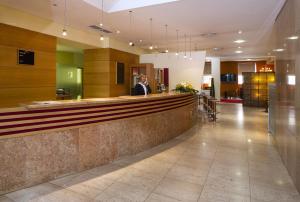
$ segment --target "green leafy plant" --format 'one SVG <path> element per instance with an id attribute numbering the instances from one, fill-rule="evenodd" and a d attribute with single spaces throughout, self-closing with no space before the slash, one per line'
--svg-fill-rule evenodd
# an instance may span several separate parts
<path id="1" fill-rule="evenodd" d="M 184 82 L 180 82 L 182 83 L 177 84 L 175 90 L 176 92 L 185 93 L 191 93 L 195 94 L 199 92 L 198 90 L 194 89 L 192 85 L 190 83 Z"/>

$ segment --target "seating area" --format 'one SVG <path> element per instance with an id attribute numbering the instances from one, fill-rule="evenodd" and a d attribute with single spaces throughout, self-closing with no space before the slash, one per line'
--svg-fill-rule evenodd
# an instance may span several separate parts
<path id="1" fill-rule="evenodd" d="M 214 97 L 203 94 L 201 94 L 198 96 L 200 107 L 202 104 L 202 109 L 205 113 L 206 114 L 209 121 L 216 122 L 217 118 L 217 107 L 216 107 L 218 100 L 215 98 Z"/>

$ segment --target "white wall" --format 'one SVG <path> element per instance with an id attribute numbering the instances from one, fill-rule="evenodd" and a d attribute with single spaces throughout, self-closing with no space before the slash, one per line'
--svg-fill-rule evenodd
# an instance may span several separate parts
<path id="1" fill-rule="evenodd" d="M 179 53 L 179 56 L 176 56 L 175 53 L 167 53 L 149 54 L 145 54 L 140 56 L 140 63 L 153 63 L 155 68 L 169 68 L 169 84 L 171 90 L 175 88 L 176 84 L 183 82 L 188 82 L 192 84 L 195 89 L 200 90 L 203 79 L 203 74 L 205 61 L 206 51 L 196 51 L 192 53 L 192 60 L 186 59 L 183 58 L 184 53 Z"/>
<path id="2" fill-rule="evenodd" d="M 220 69 L 220 58 L 216 57 L 207 57 L 206 59 L 210 60 L 211 62 L 211 74 L 214 79 L 215 94 L 215 98 L 219 100 L 220 98 L 220 83 L 221 85 L 220 76 L 221 76 Z"/>

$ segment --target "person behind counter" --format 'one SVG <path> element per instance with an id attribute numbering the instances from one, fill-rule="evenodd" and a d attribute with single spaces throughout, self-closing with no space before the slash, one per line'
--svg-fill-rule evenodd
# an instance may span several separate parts
<path id="1" fill-rule="evenodd" d="M 140 75 L 138 79 L 139 79 L 139 81 L 135 86 L 135 91 L 134 89 L 135 95 L 147 95 L 151 93 L 151 89 L 149 85 L 147 80 L 147 76 L 145 75 Z"/>

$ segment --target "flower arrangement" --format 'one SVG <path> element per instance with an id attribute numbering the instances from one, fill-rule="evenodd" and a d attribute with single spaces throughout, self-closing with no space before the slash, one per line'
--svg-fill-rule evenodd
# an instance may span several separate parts
<path id="1" fill-rule="evenodd" d="M 177 83 L 175 90 L 176 92 L 185 93 L 191 93 L 195 94 L 199 92 L 199 91 L 193 88 L 192 84 L 186 82 L 182 82 L 178 84 Z"/>

